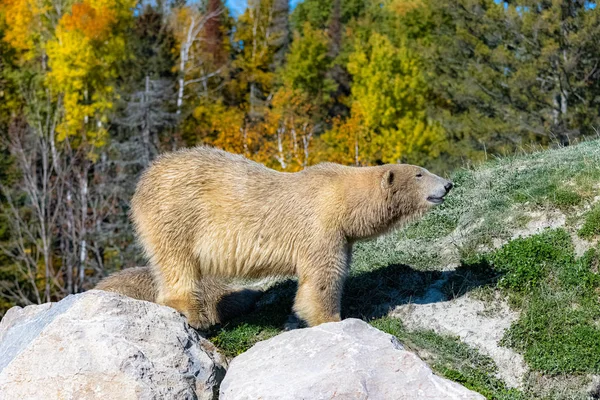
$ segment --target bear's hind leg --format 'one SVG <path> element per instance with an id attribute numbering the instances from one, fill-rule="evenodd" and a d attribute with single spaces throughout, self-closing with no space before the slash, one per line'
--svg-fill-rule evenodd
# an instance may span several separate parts
<path id="1" fill-rule="evenodd" d="M 189 324 L 197 329 L 207 329 L 212 323 L 207 314 L 201 291 L 201 278 L 199 268 L 189 263 L 173 263 L 164 261 L 160 263 L 153 263 L 154 267 L 154 273 L 158 289 L 156 303 L 174 308 L 186 316 Z"/>

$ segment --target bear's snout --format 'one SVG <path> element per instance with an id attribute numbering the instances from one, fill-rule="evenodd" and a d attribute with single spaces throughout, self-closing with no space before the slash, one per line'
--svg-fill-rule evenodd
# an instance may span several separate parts
<path id="1" fill-rule="evenodd" d="M 429 194 L 427 197 L 427 201 L 432 204 L 440 204 L 444 202 L 444 198 L 449 192 L 453 188 L 453 184 L 452 182 L 436 176 L 433 186 L 430 190 Z"/>

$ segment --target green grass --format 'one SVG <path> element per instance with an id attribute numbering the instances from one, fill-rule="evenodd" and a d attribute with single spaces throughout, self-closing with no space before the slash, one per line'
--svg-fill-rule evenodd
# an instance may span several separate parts
<path id="1" fill-rule="evenodd" d="M 539 286 L 551 269 L 564 269 L 566 265 L 574 262 L 573 246 L 569 234 L 563 228 L 526 238 L 520 238 L 513 240 L 490 255 L 484 256 L 502 276 L 498 283 L 500 287 L 522 292 L 529 291 Z"/>
<path id="2" fill-rule="evenodd" d="M 230 329 L 224 329 L 209 339 L 219 348 L 224 355 L 231 358 L 243 353 L 259 341 L 266 340 L 281 333 L 281 329 L 273 327 L 266 327 L 256 323 L 240 323 L 236 325 L 228 328 Z"/>
<path id="3" fill-rule="evenodd" d="M 600 204 L 596 204 L 590 211 L 585 214 L 584 219 L 584 224 L 578 232 L 579 236 L 586 239 L 590 239 L 600 234 Z"/>
<path id="4" fill-rule="evenodd" d="M 234 357 L 246 351 L 256 343 L 270 338 L 282 332 L 292 310 L 293 297 L 296 286 L 294 282 L 286 281 L 273 288 L 264 296 L 271 301 L 259 303 L 256 311 L 227 323 L 223 326 L 209 332 L 208 337 L 221 351 L 226 357 Z"/>
<path id="5" fill-rule="evenodd" d="M 569 234 L 562 229 L 548 231 L 526 238 L 519 238 L 508 243 L 496 251 L 478 257 L 476 266 L 487 265 L 491 275 L 498 277 L 496 285 L 506 293 L 521 310 L 521 316 L 506 333 L 503 343 L 521 352 L 531 368 L 546 373 L 600 373 L 600 276 L 597 269 L 599 256 L 594 248 L 580 258 L 576 258 Z"/>
<path id="6" fill-rule="evenodd" d="M 598 272 L 599 258 L 597 249 L 591 249 L 582 257 L 576 258 L 570 235 L 563 229 L 546 230 L 540 234 L 513 240 L 495 251 L 466 260 L 447 281 L 444 289 L 448 297 L 459 296 L 477 287 L 488 286 L 502 291 L 510 299 L 510 303 L 521 311 L 520 317 L 505 334 L 503 344 L 513 348 L 524 355 L 525 360 L 533 370 L 549 374 L 600 373 L 600 276 Z"/>
<path id="7" fill-rule="evenodd" d="M 421 296 L 430 284 L 441 277 L 441 271 L 421 271 L 415 270 L 405 265 L 397 265 L 393 264 L 388 266 L 371 271 L 353 271 L 347 280 L 343 300 L 344 316 L 368 320 L 386 315 L 395 305 L 405 303 L 414 297 Z M 283 331 L 287 322 L 298 323 L 289 319 L 292 309 L 292 303 L 296 288 L 296 283 L 290 279 L 269 290 L 264 296 L 267 300 L 259 304 L 256 311 L 227 323 L 209 332 L 209 338 L 227 357 L 234 357 L 244 352 L 258 341 L 265 340 Z"/>
<path id="8" fill-rule="evenodd" d="M 554 205 L 563 210 L 578 206 L 582 204 L 584 197 L 580 194 L 574 191 L 566 189 L 558 189 L 549 197 Z"/>
<path id="9" fill-rule="evenodd" d="M 527 363 L 532 369 L 546 373 L 553 374 L 591 373 L 596 374 L 600 373 L 600 330 L 596 322 L 600 317 L 600 305 L 597 299 L 587 296 L 571 295 L 565 292 L 554 293 L 549 291 L 543 291 L 534 295 L 529 299 L 520 318 L 507 332 L 503 340 L 503 344 L 510 346 L 523 354 Z"/>

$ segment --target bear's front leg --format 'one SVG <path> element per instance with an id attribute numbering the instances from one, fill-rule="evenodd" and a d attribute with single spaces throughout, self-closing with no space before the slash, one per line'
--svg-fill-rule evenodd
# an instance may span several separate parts
<path id="1" fill-rule="evenodd" d="M 293 309 L 297 316 L 306 322 L 311 327 L 327 322 L 336 322 L 341 320 L 341 299 L 349 262 L 349 251 L 345 250 L 334 256 L 326 256 L 322 254 L 311 257 L 312 261 L 298 266 L 298 273 L 299 277 L 298 288 Z"/>

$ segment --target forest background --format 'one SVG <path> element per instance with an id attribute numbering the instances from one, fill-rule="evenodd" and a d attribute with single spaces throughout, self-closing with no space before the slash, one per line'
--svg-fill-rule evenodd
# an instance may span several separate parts
<path id="1" fill-rule="evenodd" d="M 293 172 L 326 160 L 355 166 L 405 162 L 422 165 L 440 174 L 493 157 L 540 147 L 565 146 L 600 133 L 600 11 L 592 1 L 528 0 L 305 0 L 291 6 L 287 0 L 204 1 L 89 0 L 0 0 L 0 317 L 8 307 L 54 301 L 92 287 L 101 278 L 114 271 L 143 263 L 128 218 L 129 201 L 141 170 L 161 152 L 204 143 L 244 155 L 277 170 Z"/>

